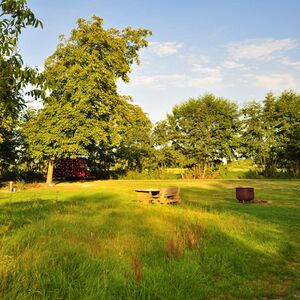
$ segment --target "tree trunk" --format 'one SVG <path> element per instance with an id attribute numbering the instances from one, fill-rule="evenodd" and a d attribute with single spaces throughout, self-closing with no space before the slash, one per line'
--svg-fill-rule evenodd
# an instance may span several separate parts
<path id="1" fill-rule="evenodd" d="M 204 179 L 206 174 L 207 166 L 209 164 L 205 163 L 204 162 L 203 168 L 202 179 Z"/>
<path id="2" fill-rule="evenodd" d="M 46 182 L 48 185 L 52 184 L 53 179 L 53 175 L 54 163 L 52 160 L 49 160 L 48 165 L 47 178 Z"/>
<path id="3" fill-rule="evenodd" d="M 262 173 L 263 172 L 264 177 L 267 177 L 267 173 L 266 160 L 264 156 L 261 158 Z"/>
<path id="4" fill-rule="evenodd" d="M 196 170 L 195 175 L 195 179 L 201 178 L 200 177 L 201 172 L 201 168 L 200 164 L 197 164 L 195 167 Z"/>
<path id="5" fill-rule="evenodd" d="M 193 168 L 192 178 L 195 178 L 196 180 L 197 176 L 197 165 L 194 165 Z"/>

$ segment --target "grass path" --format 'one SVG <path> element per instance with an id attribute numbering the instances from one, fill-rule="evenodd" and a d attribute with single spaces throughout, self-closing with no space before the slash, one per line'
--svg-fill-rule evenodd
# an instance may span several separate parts
<path id="1" fill-rule="evenodd" d="M 0 299 L 300 299 L 300 181 L 258 180 L 192 180 L 188 181 L 103 181 L 80 183 L 61 183 L 52 188 L 40 187 L 14 193 L 0 192 Z M 179 205 L 143 205 L 136 202 L 135 189 L 168 186 L 180 186 L 183 203 Z M 254 186 L 257 199 L 272 200 L 272 205 L 238 204 L 233 191 L 235 186 Z"/>

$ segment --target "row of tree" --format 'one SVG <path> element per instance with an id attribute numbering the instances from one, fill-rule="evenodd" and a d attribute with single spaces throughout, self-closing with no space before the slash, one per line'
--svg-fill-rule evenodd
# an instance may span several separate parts
<path id="1" fill-rule="evenodd" d="M 131 170 L 138 172 L 153 172 L 167 168 L 176 167 L 187 169 L 192 178 L 204 178 L 218 171 L 222 164 L 242 158 L 252 158 L 265 177 L 272 177 L 280 170 L 299 177 L 300 143 L 300 96 L 292 91 L 284 91 L 278 97 L 269 92 L 262 102 L 252 102 L 239 109 L 236 104 L 222 98 L 218 98 L 210 93 L 198 98 L 193 98 L 175 106 L 171 114 L 167 115 L 166 120 L 159 122 L 153 127 L 150 121 L 141 108 L 128 103 L 123 106 L 122 114 L 116 114 L 112 109 L 108 113 L 108 118 L 98 128 L 89 123 L 91 119 L 77 112 L 73 115 L 71 110 L 63 109 L 59 111 L 57 107 L 47 106 L 39 111 L 33 113 L 21 123 L 19 141 L 23 141 L 19 146 L 21 156 L 24 171 L 37 171 L 41 172 L 47 163 L 50 168 L 61 159 L 85 157 L 92 161 L 94 175 L 103 176 L 108 176 L 110 172 L 126 173 Z M 99 143 L 95 142 L 95 132 L 106 129 Z M 52 170 L 48 170 L 48 183 L 52 181 Z M 86 141 L 86 146 L 82 141 Z"/>
<path id="2" fill-rule="evenodd" d="M 133 105 L 131 97 L 119 95 L 117 88 L 117 80 L 128 82 L 132 65 L 139 62 L 138 51 L 148 45 L 147 37 L 151 34 L 150 30 L 126 28 L 122 30 L 103 28 L 103 20 L 95 15 L 92 21 L 79 19 L 69 38 L 62 36 L 55 52 L 46 60 L 44 71 L 40 74 L 35 70 L 24 66 L 22 59 L 17 50 L 18 37 L 22 29 L 28 26 L 43 26 L 30 10 L 24 0 L 2 0 L 0 6 L 0 118 L 0 176 L 4 177 L 9 175 L 23 177 L 29 174 L 47 173 L 47 182 L 51 184 L 54 166 L 62 159 L 84 158 L 89 160 L 93 175 L 106 177 L 110 172 L 145 171 L 151 172 L 169 167 L 178 167 L 188 169 L 194 178 L 206 177 L 210 173 L 217 171 L 222 163 L 244 157 L 251 157 L 262 170 L 265 176 L 272 176 L 279 169 L 299 175 L 300 139 L 300 97 L 295 92 L 287 91 L 276 97 L 271 93 L 267 94 L 263 102 L 252 102 L 240 110 L 234 102 L 208 94 L 196 99 L 190 99 L 176 106 L 164 121 L 159 122 L 153 127 L 149 119 L 139 106 Z M 40 98 L 43 103 L 43 108 L 37 111 L 25 106 L 23 88 L 29 84 L 34 87 L 30 92 L 31 97 Z"/>
<path id="3" fill-rule="evenodd" d="M 163 167 L 176 165 L 180 167 L 191 169 L 195 178 L 204 177 L 210 172 L 217 171 L 221 164 L 242 158 L 252 158 L 262 172 L 265 177 L 273 177 L 278 170 L 290 173 L 294 176 L 299 176 L 300 146 L 300 96 L 292 91 L 285 91 L 276 97 L 270 91 L 262 102 L 253 101 L 240 109 L 233 103 L 228 100 L 209 94 L 199 98 L 191 99 L 174 107 L 172 114 L 168 115 L 166 120 L 158 123 L 154 130 L 155 141 L 159 154 L 158 163 Z"/>

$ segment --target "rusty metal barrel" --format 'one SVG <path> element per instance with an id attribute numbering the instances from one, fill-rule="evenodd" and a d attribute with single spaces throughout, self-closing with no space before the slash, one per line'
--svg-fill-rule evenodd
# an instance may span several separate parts
<path id="1" fill-rule="evenodd" d="M 250 187 L 237 187 L 236 190 L 236 199 L 240 202 L 246 202 L 254 200 L 254 188 Z"/>

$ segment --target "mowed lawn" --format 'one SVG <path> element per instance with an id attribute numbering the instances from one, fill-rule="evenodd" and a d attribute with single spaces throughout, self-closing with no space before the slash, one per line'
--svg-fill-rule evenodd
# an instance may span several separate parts
<path id="1" fill-rule="evenodd" d="M 192 181 L 101 181 L 77 183 L 61 183 L 51 188 L 36 187 L 10 194 L 3 189 L 0 193 L 0 299 L 300 299 L 300 181 L 292 180 L 208 180 Z M 180 185 L 182 201 L 181 205 L 137 204 L 134 189 Z M 271 200 L 273 204 L 238 204 L 233 189 L 238 186 L 251 186 L 255 188 L 255 197 L 260 200 Z"/>

